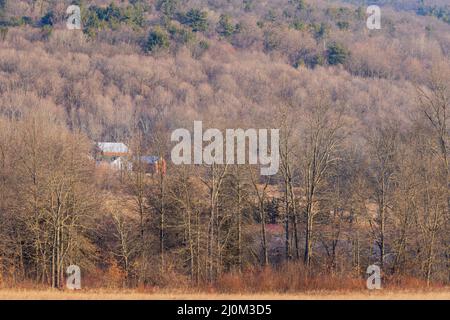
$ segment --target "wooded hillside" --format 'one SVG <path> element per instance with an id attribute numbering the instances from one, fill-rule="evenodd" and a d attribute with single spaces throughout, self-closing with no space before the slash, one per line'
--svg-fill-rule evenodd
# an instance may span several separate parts
<path id="1" fill-rule="evenodd" d="M 274 279 L 269 289 L 284 291 L 309 288 L 308 279 L 335 279 L 313 282 L 319 286 L 336 281 L 336 288 L 359 286 L 369 264 L 379 265 L 387 282 L 400 285 L 409 279 L 428 285 L 448 284 L 450 280 L 449 116 L 450 112 L 450 8 L 447 1 L 372 1 L 382 7 L 382 30 L 368 30 L 365 1 L 259 0 L 166 0 L 92 1 L 0 0 L 0 283 L 10 286 L 28 282 L 56 287 L 64 286 L 65 269 L 72 264 L 80 265 L 86 285 L 111 286 L 191 286 L 207 284 L 220 288 L 255 287 L 265 291 L 260 279 Z M 191 128 L 197 119 L 210 128 L 279 128 L 281 132 L 281 171 L 271 178 L 260 176 L 256 165 L 175 166 L 170 162 L 171 132 L 178 128 Z M 134 156 L 133 171 L 99 169 L 93 158 L 94 144 L 99 141 L 125 142 Z M 167 159 L 167 171 L 148 174 L 139 160 L 145 154 Z M 82 30 L 68 30 L 66 8 L 73 3 L 81 7 Z"/>

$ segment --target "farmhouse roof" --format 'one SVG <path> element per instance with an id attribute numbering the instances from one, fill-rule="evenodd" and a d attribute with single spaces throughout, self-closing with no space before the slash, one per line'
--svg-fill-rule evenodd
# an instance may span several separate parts
<path id="1" fill-rule="evenodd" d="M 141 159 L 141 161 L 146 163 L 149 164 L 155 164 L 161 159 L 157 156 L 142 156 Z"/>
<path id="2" fill-rule="evenodd" d="M 123 143 L 104 142 L 100 142 L 97 144 L 100 150 L 105 153 L 128 153 L 128 147 Z"/>

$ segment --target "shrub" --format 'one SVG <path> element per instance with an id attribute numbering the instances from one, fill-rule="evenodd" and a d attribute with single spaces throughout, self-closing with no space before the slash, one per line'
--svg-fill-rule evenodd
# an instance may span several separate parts
<path id="1" fill-rule="evenodd" d="M 208 24 L 207 17 L 207 13 L 198 9 L 192 9 L 187 12 L 188 13 L 182 14 L 180 14 L 179 19 L 181 23 L 187 25 L 195 32 L 202 31 L 206 31 Z"/>
<path id="2" fill-rule="evenodd" d="M 330 27 L 325 23 L 322 23 L 318 24 L 311 24 L 310 27 L 315 38 L 317 40 L 323 39 L 327 37 L 330 31 Z"/>
<path id="3" fill-rule="evenodd" d="M 292 28 L 296 30 L 301 31 L 305 30 L 306 26 L 304 23 L 298 20 L 294 21 L 291 25 L 291 29 Z"/>
<path id="4" fill-rule="evenodd" d="M 195 40 L 195 36 L 192 31 L 186 28 L 182 27 L 178 27 L 172 24 L 169 24 L 167 28 L 170 35 L 170 37 L 176 44 L 183 45 L 190 43 Z"/>
<path id="5" fill-rule="evenodd" d="M 273 11 L 275 10 L 269 10 L 267 14 L 264 17 L 265 20 L 269 22 L 274 23 L 277 21 L 277 14 Z"/>
<path id="6" fill-rule="evenodd" d="M 365 285 L 364 280 L 362 279 L 343 274 L 337 275 L 319 272 L 312 273 L 306 270 L 302 264 L 296 263 L 290 263 L 275 267 L 265 267 L 259 268 L 257 267 L 244 270 L 242 274 L 234 273 L 233 272 L 224 274 L 217 280 L 216 287 L 219 292 L 228 293 L 256 293 L 276 292 L 280 293 L 295 292 L 304 292 L 322 290 L 359 290 L 364 289 Z"/>
<path id="7" fill-rule="evenodd" d="M 145 23 L 144 14 L 145 10 L 143 6 L 138 3 L 134 5 L 130 5 L 125 8 L 120 8 L 112 2 L 108 7 L 104 8 L 96 6 L 89 7 L 82 15 L 84 18 L 83 24 L 85 33 L 92 36 L 96 34 L 97 31 L 106 28 L 117 29 L 121 23 L 131 26 L 134 29 L 138 29 L 143 27 Z"/>
<path id="8" fill-rule="evenodd" d="M 306 6 L 305 0 L 289 0 L 289 3 L 296 7 L 296 8 L 298 11 L 302 11 L 302 10 L 306 9 L 307 5 Z"/>
<path id="9" fill-rule="evenodd" d="M 0 37 L 1 41 L 5 41 L 6 39 L 7 34 L 9 30 L 7 27 L 0 27 Z"/>
<path id="10" fill-rule="evenodd" d="M 161 12 L 167 16 L 172 17 L 176 12 L 179 4 L 179 0 L 158 0 L 158 1 L 156 5 L 157 10 L 161 11 Z"/>
<path id="11" fill-rule="evenodd" d="M 440 7 L 432 6 L 434 7 L 429 6 L 425 6 L 421 5 L 417 10 L 416 13 L 417 15 L 426 16 L 433 16 L 445 22 L 450 24 L 450 9 L 449 9 L 445 7 Z"/>
<path id="12" fill-rule="evenodd" d="M 217 26 L 217 31 L 220 35 L 224 37 L 228 37 L 232 35 L 236 31 L 236 27 L 231 23 L 231 19 L 229 15 L 223 14 L 220 17 L 220 19 Z"/>
<path id="13" fill-rule="evenodd" d="M 280 35 L 275 32 L 271 30 L 270 31 L 266 31 L 264 34 L 264 47 L 266 51 L 270 51 L 275 50 L 280 47 Z"/>
<path id="14" fill-rule="evenodd" d="M 253 0 L 243 0 L 244 11 L 249 12 L 253 9 Z"/>
<path id="15" fill-rule="evenodd" d="M 53 27 L 50 25 L 44 25 L 41 29 L 41 33 L 42 39 L 48 40 L 50 37 L 53 31 Z"/>
<path id="16" fill-rule="evenodd" d="M 163 49 L 167 49 L 170 46 L 169 37 L 166 31 L 159 27 L 156 27 L 155 29 L 150 32 L 144 48 L 146 52 L 152 52 Z"/>
<path id="17" fill-rule="evenodd" d="M 46 13 L 47 14 L 43 16 L 40 21 L 41 26 L 53 26 L 53 25 L 55 21 L 55 16 L 53 12 L 54 11 L 50 11 Z"/>
<path id="18" fill-rule="evenodd" d="M 145 24 L 145 20 L 144 15 L 145 9 L 143 6 L 139 5 L 135 5 L 133 6 L 129 6 L 124 9 L 122 14 L 124 22 L 129 25 L 135 29 L 142 28 Z"/>
<path id="19" fill-rule="evenodd" d="M 0 20 L 0 26 L 9 27 L 17 27 L 27 25 L 32 25 L 33 22 L 31 18 L 27 16 L 22 16 L 24 17 L 12 17 L 8 19 Z M 43 26 L 42 22 L 41 25 L 42 26 Z"/>
<path id="20" fill-rule="evenodd" d="M 360 6 L 356 9 L 354 14 L 358 21 L 359 20 L 365 20 L 366 16 L 366 14 L 364 8 Z"/>
<path id="21" fill-rule="evenodd" d="M 344 64 L 348 58 L 349 54 L 348 50 L 341 45 L 337 43 L 332 43 L 328 45 L 328 46 L 326 55 L 328 64 L 333 65 Z"/>
<path id="22" fill-rule="evenodd" d="M 339 29 L 344 30 L 348 30 L 350 25 L 349 22 L 345 21 L 339 21 L 336 23 L 339 28 Z"/>
<path id="23" fill-rule="evenodd" d="M 2 17 L 4 15 L 6 7 L 7 1 L 8 0 L 0 0 L 0 17 Z"/>
<path id="24" fill-rule="evenodd" d="M 193 57 L 197 59 L 201 57 L 209 48 L 209 44 L 207 41 L 203 40 L 202 40 L 198 42 L 198 43 L 193 49 L 192 53 Z"/>

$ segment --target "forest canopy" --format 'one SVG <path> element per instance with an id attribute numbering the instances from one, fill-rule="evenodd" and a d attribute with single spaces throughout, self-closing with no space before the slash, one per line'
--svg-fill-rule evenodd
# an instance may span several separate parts
<path id="1" fill-rule="evenodd" d="M 0 0 L 0 221 L 0 283 L 29 280 L 61 288 L 65 267 L 73 263 L 84 269 L 91 284 L 123 286 L 195 284 L 210 283 L 226 290 L 233 284 L 233 276 L 248 272 L 248 277 L 238 277 L 241 285 L 249 289 L 270 266 L 276 291 L 286 287 L 285 273 L 300 273 L 318 277 L 328 274 L 361 279 L 368 264 L 378 264 L 392 284 L 411 277 L 428 285 L 450 283 L 449 223 L 449 172 L 450 34 L 449 7 L 446 0 L 373 1 L 382 9 L 381 30 L 369 30 L 366 26 L 366 1 L 254 0 L 176 0 L 16 1 Z M 195 119 L 212 128 L 281 128 L 280 174 L 265 180 L 253 166 L 173 166 L 170 162 L 170 134 L 174 129 L 190 127 Z M 95 160 L 95 142 L 122 142 L 131 149 L 134 170 L 103 170 Z M 81 8 L 82 30 L 68 30 L 66 8 L 73 3 Z M 150 155 L 167 161 L 167 169 L 149 174 L 139 159 Z M 292 289 L 305 288 L 304 278 L 298 278 Z"/>

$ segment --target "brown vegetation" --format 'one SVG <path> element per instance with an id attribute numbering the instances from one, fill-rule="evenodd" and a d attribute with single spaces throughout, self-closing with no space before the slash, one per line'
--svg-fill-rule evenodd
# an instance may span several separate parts
<path id="1" fill-rule="evenodd" d="M 175 1 L 175 13 L 158 1 L 122 1 L 108 10 L 122 17 L 93 23 L 81 31 L 64 30 L 64 3 L 9 1 L 0 13 L 2 31 L 0 54 L 0 284 L 16 287 L 23 283 L 58 288 L 64 287 L 65 268 L 72 263 L 81 266 L 83 283 L 89 287 L 128 288 L 210 288 L 215 292 L 293 292 L 311 290 L 363 289 L 367 265 L 380 264 L 385 285 L 392 288 L 435 287 L 448 286 L 450 279 L 449 184 L 450 24 L 431 16 L 419 16 L 405 9 L 411 2 L 383 10 L 383 29 L 369 34 L 361 7 L 329 1 L 256 1 L 243 8 L 243 1 L 226 1 Z M 281 172 L 270 178 L 260 177 L 257 166 L 173 166 L 169 160 L 167 171 L 148 174 L 139 159 L 132 170 L 115 172 L 96 166 L 92 156 L 94 141 L 126 142 L 136 159 L 149 154 L 170 160 L 170 132 L 179 127 L 191 128 L 193 120 L 202 120 L 208 128 L 281 128 Z M 330 57 L 331 48 L 343 56 Z M 103 10 L 92 6 L 90 14 Z"/>
<path id="2" fill-rule="evenodd" d="M 128 289 L 116 290 L 93 290 L 77 292 L 69 291 L 44 290 L 40 291 L 34 290 L 16 290 L 0 290 L 0 300 L 249 300 L 253 301 L 258 300 L 449 300 L 449 296 L 448 291 L 435 290 L 427 291 L 410 291 L 406 290 L 402 291 L 364 292 L 325 292 L 319 291 L 307 293 L 284 294 L 274 293 L 242 294 L 221 294 L 182 292 L 174 290 L 158 293 L 146 293 Z"/>

